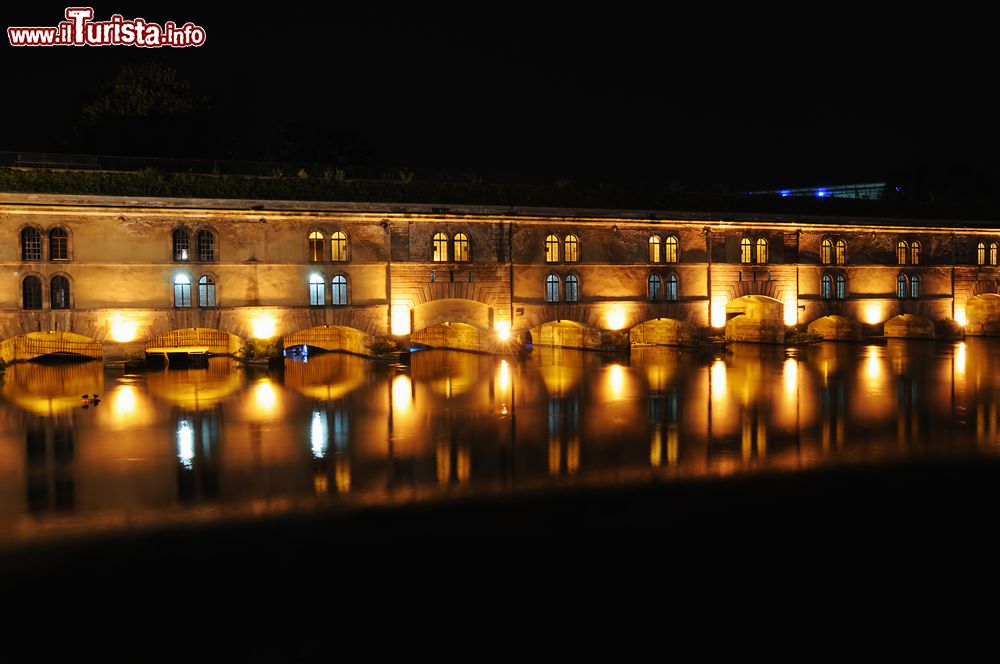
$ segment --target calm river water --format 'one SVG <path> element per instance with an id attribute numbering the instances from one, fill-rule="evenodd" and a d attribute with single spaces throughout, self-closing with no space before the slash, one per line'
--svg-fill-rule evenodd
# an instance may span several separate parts
<path id="1" fill-rule="evenodd" d="M 271 514 L 339 504 L 395 502 L 471 492 L 498 492 L 576 483 L 638 482 L 677 477 L 798 469 L 831 463 L 875 462 L 905 457 L 997 452 L 1000 448 L 997 407 L 1000 384 L 1000 341 L 976 339 L 958 343 L 892 340 L 883 345 L 826 343 L 802 348 L 738 345 L 722 356 L 669 348 L 633 349 L 631 356 L 606 356 L 579 351 L 538 348 L 525 360 L 447 351 L 415 352 L 408 367 L 387 365 L 348 355 L 324 354 L 285 362 L 284 372 L 254 372 L 236 368 L 228 358 L 212 358 L 207 369 L 163 370 L 131 375 L 92 363 L 54 366 L 23 364 L 9 367 L 0 393 L 0 545 L 54 535 Z M 94 406 L 80 397 L 97 393 L 101 401 Z"/>

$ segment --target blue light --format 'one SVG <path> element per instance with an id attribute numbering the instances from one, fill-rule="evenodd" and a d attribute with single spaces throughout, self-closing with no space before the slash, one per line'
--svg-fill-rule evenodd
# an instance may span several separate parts
<path id="1" fill-rule="evenodd" d="M 790 195 L 790 191 L 786 190 L 782 190 L 780 193 L 780 196 L 785 197 L 789 196 Z"/>
<path id="2" fill-rule="evenodd" d="M 826 191 L 821 189 L 822 190 L 818 190 L 816 194 L 819 197 L 826 197 L 827 193 Z"/>

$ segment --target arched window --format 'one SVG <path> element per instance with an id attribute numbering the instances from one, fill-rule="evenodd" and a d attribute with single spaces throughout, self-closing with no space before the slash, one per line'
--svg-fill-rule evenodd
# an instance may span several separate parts
<path id="1" fill-rule="evenodd" d="M 216 306 L 216 281 L 210 276 L 204 275 L 199 278 L 198 284 L 198 288 L 199 295 L 198 299 L 199 307 L 208 308 Z"/>
<path id="2" fill-rule="evenodd" d="M 579 302 L 579 281 L 577 276 L 571 274 L 566 277 L 565 284 L 565 302 Z"/>
<path id="3" fill-rule="evenodd" d="M 648 282 L 648 299 L 651 301 L 655 301 L 660 300 L 662 295 L 661 290 L 661 278 L 657 275 L 649 275 Z"/>
<path id="4" fill-rule="evenodd" d="M 911 246 L 911 264 L 916 265 L 920 264 L 920 254 L 921 246 L 918 241 L 914 241 Z"/>
<path id="5" fill-rule="evenodd" d="M 435 262 L 447 262 L 448 258 L 448 236 L 444 233 L 439 232 L 434 234 L 433 239 L 433 253 L 432 260 Z"/>
<path id="6" fill-rule="evenodd" d="M 173 234 L 173 255 L 175 261 L 187 261 L 190 257 L 190 237 L 188 232 L 183 229 L 176 229 Z"/>
<path id="7" fill-rule="evenodd" d="M 678 262 L 678 251 L 679 243 L 677 237 L 673 236 L 666 237 L 665 243 L 664 260 L 668 263 L 673 263 Z"/>
<path id="8" fill-rule="evenodd" d="M 654 263 L 659 263 L 661 256 L 661 239 L 657 236 L 650 236 L 648 243 L 648 261 Z"/>
<path id="9" fill-rule="evenodd" d="M 348 239 L 346 233 L 341 231 L 337 231 L 331 234 L 331 261 L 338 262 L 344 262 L 348 260 Z"/>
<path id="10" fill-rule="evenodd" d="M 998 264 L 998 245 L 995 241 L 990 244 L 990 265 L 995 266 Z"/>
<path id="11" fill-rule="evenodd" d="M 215 246 L 215 236 L 210 230 L 202 230 L 197 233 L 198 251 L 198 261 L 214 261 L 216 257 Z"/>
<path id="12" fill-rule="evenodd" d="M 900 274 L 897 279 L 897 297 L 901 298 L 905 298 L 907 296 L 908 288 L 908 282 L 906 276 L 902 274 Z"/>
<path id="13" fill-rule="evenodd" d="M 836 299 L 846 299 L 846 278 L 843 274 L 836 276 Z"/>
<path id="14" fill-rule="evenodd" d="M 310 261 L 315 262 L 323 261 L 323 253 L 324 235 L 318 231 L 312 231 L 309 236 L 309 249 Z"/>
<path id="15" fill-rule="evenodd" d="M 906 242 L 901 240 L 897 245 L 897 258 L 898 264 L 903 265 L 906 263 L 906 259 L 908 251 L 908 246 Z"/>
<path id="16" fill-rule="evenodd" d="M 343 275 L 337 275 L 333 277 L 331 284 L 332 290 L 332 305 L 347 305 L 348 303 L 347 278 Z"/>
<path id="17" fill-rule="evenodd" d="M 50 282 L 50 303 L 51 309 L 70 309 L 70 284 L 65 276 L 53 276 Z"/>
<path id="18" fill-rule="evenodd" d="M 188 276 L 183 274 L 179 274 L 175 277 L 174 284 L 174 306 L 178 308 L 187 308 L 192 306 L 191 301 L 191 285 Z"/>
<path id="19" fill-rule="evenodd" d="M 551 263 L 558 262 L 559 258 L 559 238 L 555 235 L 547 235 L 545 242 L 545 254 L 546 256 L 545 261 Z"/>
<path id="20" fill-rule="evenodd" d="M 986 261 L 986 248 L 984 242 L 979 242 L 977 246 L 977 265 L 985 265 Z"/>
<path id="21" fill-rule="evenodd" d="M 35 276 L 29 276 L 24 279 L 22 286 L 23 303 L 22 305 L 24 309 L 36 310 L 42 308 L 42 287 L 41 280 Z"/>
<path id="22" fill-rule="evenodd" d="M 920 298 L 920 277 L 917 275 L 913 275 L 910 279 L 910 298 Z"/>
<path id="23" fill-rule="evenodd" d="M 669 274 L 666 279 L 665 300 L 674 301 L 678 300 L 678 291 L 679 281 L 677 276 L 673 274 Z"/>
<path id="24" fill-rule="evenodd" d="M 41 236 L 38 230 L 33 227 L 25 227 L 21 233 L 21 246 L 22 260 L 41 260 Z"/>
<path id="25" fill-rule="evenodd" d="M 822 264 L 827 265 L 831 263 L 832 259 L 832 249 L 833 245 L 830 239 L 824 239 L 821 244 L 820 257 Z"/>
<path id="26" fill-rule="evenodd" d="M 325 306 L 325 281 L 322 275 L 316 274 L 312 274 L 309 278 L 309 302 L 310 306 Z"/>
<path id="27" fill-rule="evenodd" d="M 759 238 L 756 242 L 756 262 L 759 264 L 764 264 L 768 262 L 768 249 L 767 240 L 763 238 Z"/>
<path id="28" fill-rule="evenodd" d="M 846 264 L 846 241 L 842 239 L 836 242 L 836 246 L 835 257 L 837 265 L 842 265 Z"/>
<path id="29" fill-rule="evenodd" d="M 752 244 L 749 238 L 745 237 L 741 239 L 740 245 L 741 249 L 740 256 L 740 262 L 743 264 L 750 264 L 752 261 Z"/>
<path id="30" fill-rule="evenodd" d="M 569 262 L 578 262 L 579 258 L 578 253 L 578 247 L 579 241 L 576 235 L 571 234 L 566 236 L 564 243 L 564 261 Z"/>
<path id="31" fill-rule="evenodd" d="M 833 280 L 829 274 L 824 274 L 822 278 L 821 285 L 821 297 L 824 299 L 830 299 L 832 296 L 832 290 Z"/>
<path id="32" fill-rule="evenodd" d="M 454 256 L 453 260 L 456 262 L 465 262 L 469 261 L 469 237 L 464 233 L 458 233 L 454 236 L 453 245 Z"/>
<path id="33" fill-rule="evenodd" d="M 554 303 L 559 301 L 559 290 L 560 282 L 558 277 L 553 274 L 548 274 L 546 281 L 546 301 L 550 303 Z"/>
<path id="34" fill-rule="evenodd" d="M 68 234 L 66 230 L 62 228 L 53 228 L 49 233 L 49 260 L 68 260 Z"/>

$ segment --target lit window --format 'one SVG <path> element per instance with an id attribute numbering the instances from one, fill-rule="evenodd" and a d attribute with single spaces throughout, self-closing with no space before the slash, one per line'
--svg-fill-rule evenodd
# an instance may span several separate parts
<path id="1" fill-rule="evenodd" d="M 824 299 L 830 299 L 832 295 L 832 288 L 833 280 L 829 274 L 825 274 L 822 278 L 821 289 L 821 297 Z"/>
<path id="2" fill-rule="evenodd" d="M 567 275 L 565 282 L 565 302 L 578 302 L 579 298 L 578 277 L 574 275 Z"/>
<path id="3" fill-rule="evenodd" d="M 174 306 L 180 308 L 186 308 L 191 307 L 191 286 L 189 278 L 185 275 L 181 274 L 175 277 L 174 284 Z"/>
<path id="4" fill-rule="evenodd" d="M 916 265 L 920 264 L 920 254 L 921 246 L 918 241 L 914 241 L 911 246 L 911 264 Z"/>
<path id="5" fill-rule="evenodd" d="M 984 242 L 979 242 L 977 248 L 977 265 L 985 265 L 986 261 L 986 248 Z"/>
<path id="6" fill-rule="evenodd" d="M 998 243 L 994 242 L 990 244 L 990 265 L 995 266 L 998 264 Z"/>
<path id="7" fill-rule="evenodd" d="M 768 248 L 766 239 L 762 238 L 759 238 L 756 243 L 756 256 L 758 264 L 764 264 L 768 262 Z"/>
<path id="8" fill-rule="evenodd" d="M 215 238 L 213 233 L 208 230 L 202 230 L 197 233 L 198 251 L 198 261 L 215 261 Z"/>
<path id="9" fill-rule="evenodd" d="M 348 241 L 346 233 L 338 231 L 331 234 L 331 260 L 335 262 L 344 262 L 348 260 Z"/>
<path id="10" fill-rule="evenodd" d="M 548 274 L 546 281 L 546 301 L 550 303 L 554 303 L 559 301 L 559 290 L 560 282 L 558 277 L 553 274 Z"/>
<path id="11" fill-rule="evenodd" d="M 846 264 L 846 241 L 841 239 L 836 242 L 836 251 L 835 255 L 837 265 L 842 265 Z"/>
<path id="12" fill-rule="evenodd" d="M 915 275 L 910 278 L 910 298 L 920 298 L 920 277 L 917 275 Z"/>
<path id="13" fill-rule="evenodd" d="M 677 237 L 673 236 L 666 237 L 665 246 L 665 262 L 670 263 L 676 263 L 678 260 L 678 251 L 679 243 Z"/>
<path id="14" fill-rule="evenodd" d="M 322 233 L 317 231 L 312 231 L 309 236 L 309 247 L 310 261 L 314 262 L 323 261 L 323 249 L 324 237 Z"/>
<path id="15" fill-rule="evenodd" d="M 661 278 L 657 275 L 650 275 L 648 279 L 648 299 L 651 301 L 655 301 L 661 299 Z"/>
<path id="16" fill-rule="evenodd" d="M 666 282 L 665 299 L 670 301 L 674 301 L 678 300 L 678 290 L 679 281 L 677 275 L 671 274 L 667 276 Z"/>
<path id="17" fill-rule="evenodd" d="M 454 262 L 467 262 L 469 259 L 469 241 L 468 236 L 464 233 L 457 233 L 454 238 L 453 242 L 454 258 Z"/>
<path id="18" fill-rule="evenodd" d="M 903 265 L 906 263 L 906 259 L 908 251 L 908 244 L 904 241 L 899 241 L 897 245 L 897 258 L 898 264 Z"/>
<path id="19" fill-rule="evenodd" d="M 61 228 L 54 228 L 49 233 L 49 260 L 66 260 L 68 257 L 68 234 L 66 230 Z"/>
<path id="20" fill-rule="evenodd" d="M 436 233 L 433 237 L 433 253 L 432 260 L 435 262 L 446 262 L 448 259 L 448 236 L 444 233 Z"/>
<path id="21" fill-rule="evenodd" d="M 846 277 L 843 275 L 838 275 L 836 278 L 836 299 L 846 299 Z"/>
<path id="22" fill-rule="evenodd" d="M 173 237 L 173 253 L 175 261 L 185 261 L 189 260 L 190 254 L 190 237 L 188 232 L 183 229 L 174 230 Z"/>
<path id="23" fill-rule="evenodd" d="M 741 264 L 750 264 L 752 261 L 752 244 L 749 238 L 741 238 L 740 247 L 741 247 L 740 260 Z"/>
<path id="24" fill-rule="evenodd" d="M 24 279 L 22 286 L 23 308 L 26 309 L 36 310 L 42 308 L 42 287 L 40 279 L 35 276 L 29 276 Z"/>
<path id="25" fill-rule="evenodd" d="M 566 236 L 564 244 L 564 260 L 567 262 L 578 262 L 579 258 L 578 253 L 578 246 L 579 242 L 577 236 L 572 234 Z"/>
<path id="26" fill-rule="evenodd" d="M 908 286 L 908 282 L 906 276 L 901 274 L 897 279 L 897 297 L 901 298 L 905 298 L 907 296 Z"/>
<path id="27" fill-rule="evenodd" d="M 22 260 L 41 260 L 41 236 L 38 230 L 32 227 L 27 227 L 22 230 L 21 235 L 21 246 Z"/>
<path id="28" fill-rule="evenodd" d="M 661 239 L 657 236 L 650 236 L 648 243 L 648 258 L 649 262 L 656 263 L 660 263 L 661 243 Z"/>
<path id="29" fill-rule="evenodd" d="M 199 290 L 199 307 L 208 308 L 216 306 L 216 284 L 214 279 L 209 276 L 205 275 L 200 277 L 198 282 Z"/>
<path id="30" fill-rule="evenodd" d="M 545 242 L 546 258 L 546 262 L 558 262 L 559 250 L 559 238 L 555 235 L 548 235 Z"/>
<path id="31" fill-rule="evenodd" d="M 55 276 L 51 279 L 50 286 L 50 305 L 52 309 L 70 309 L 70 285 L 68 279 L 63 276 Z"/>
<path id="32" fill-rule="evenodd" d="M 824 239 L 821 244 L 820 257 L 822 264 L 827 265 L 831 263 L 832 255 L 832 242 L 828 239 Z"/>
<path id="33" fill-rule="evenodd" d="M 321 275 L 315 274 L 311 274 L 309 280 L 309 302 L 310 306 L 321 306 L 325 305 L 325 280 Z"/>
<path id="34" fill-rule="evenodd" d="M 342 275 L 336 275 L 331 282 L 332 290 L 332 305 L 348 305 L 347 278 Z"/>

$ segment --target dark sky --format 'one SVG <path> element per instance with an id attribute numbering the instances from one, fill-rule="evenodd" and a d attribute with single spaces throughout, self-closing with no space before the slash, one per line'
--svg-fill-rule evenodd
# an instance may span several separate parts
<path id="1" fill-rule="evenodd" d="M 100 20 L 114 13 L 160 22 L 190 20 L 207 28 L 208 42 L 203 48 L 142 50 L 128 47 L 16 49 L 4 44 L 2 56 L 8 94 L 3 107 L 3 150 L 72 149 L 81 106 L 124 62 L 156 61 L 173 67 L 211 103 L 216 135 L 242 126 L 224 145 L 204 143 L 204 157 L 250 156 L 275 126 L 309 127 L 364 144 L 378 166 L 408 166 L 418 173 L 443 171 L 527 181 L 556 179 L 678 179 L 691 182 L 781 186 L 880 179 L 915 166 L 994 168 L 998 139 L 995 98 L 997 59 L 989 20 L 982 16 L 875 12 L 825 3 L 826 17 L 767 10 L 668 12 L 666 16 L 624 10 L 540 12 L 539 7 L 478 4 L 463 13 L 426 10 L 364 12 L 344 9 L 344 2 L 309 11 L 275 4 L 270 14 L 227 13 L 203 3 L 113 3 L 94 7 Z M 5 11 L 5 25 L 55 25 L 65 5 L 33 6 Z M 177 142 L 164 135 L 160 155 L 175 156 Z"/>

